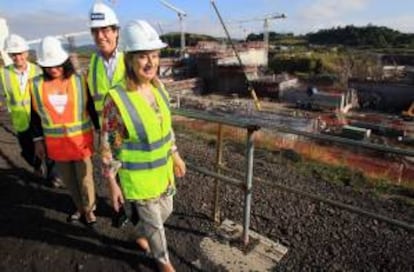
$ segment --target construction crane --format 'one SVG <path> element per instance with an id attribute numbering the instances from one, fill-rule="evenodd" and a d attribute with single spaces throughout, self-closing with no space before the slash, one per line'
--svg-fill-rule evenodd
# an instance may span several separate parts
<path id="1" fill-rule="evenodd" d="M 0 50 L 1 56 L 3 60 L 3 64 L 6 66 L 12 63 L 12 61 L 8 55 L 4 50 L 5 41 L 8 35 L 9 35 L 9 31 L 7 23 L 5 19 L 4 18 L 0 18 Z"/>
<path id="2" fill-rule="evenodd" d="M 182 10 L 163 0 L 159 0 L 164 6 L 172 10 L 177 13 L 178 19 L 179 17 L 180 27 L 181 39 L 180 44 L 181 42 L 180 57 L 182 58 L 184 57 L 185 45 L 185 40 L 184 25 L 183 18 L 187 16 L 186 12 L 185 12 Z"/>
<path id="3" fill-rule="evenodd" d="M 270 20 L 279 19 L 285 19 L 286 15 L 282 13 L 283 14 L 275 13 L 270 13 L 272 14 L 268 14 L 263 17 L 257 17 L 249 19 L 243 20 L 232 21 L 232 22 L 237 23 L 244 23 L 256 21 L 264 21 L 263 41 L 265 46 L 266 65 L 266 67 L 268 62 L 267 59 L 269 48 L 269 22 Z"/>
<path id="4" fill-rule="evenodd" d="M 223 28 L 230 44 L 234 52 L 239 63 L 240 67 L 242 67 L 243 73 L 244 76 L 248 87 L 248 90 L 253 99 L 256 108 L 259 112 L 261 109 L 260 102 L 256 95 L 256 93 L 252 84 L 248 77 L 244 68 L 244 66 L 239 54 L 229 33 L 222 17 L 216 5 L 214 0 L 211 0 L 211 4 L 214 9 Z"/>

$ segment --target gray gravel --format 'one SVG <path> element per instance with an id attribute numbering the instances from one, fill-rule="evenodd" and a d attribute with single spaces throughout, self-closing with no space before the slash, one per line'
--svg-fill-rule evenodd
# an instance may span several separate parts
<path id="1" fill-rule="evenodd" d="M 412 271 L 414 266 L 414 233 L 398 227 L 346 211 L 293 194 L 281 191 L 259 182 L 254 182 L 251 223 L 251 229 L 275 241 L 279 241 L 289 248 L 289 252 L 274 269 L 278 271 L 300 271 L 304 270 L 331 271 Z M 256 176 L 266 180 L 279 183 L 358 207 L 386 216 L 413 224 L 414 220 L 414 208 L 399 201 L 379 197 L 368 189 L 357 192 L 348 186 L 335 185 L 321 179 L 301 176 L 292 164 L 271 153 L 258 151 L 254 171 Z M 211 178 L 191 173 L 179 184 L 180 193 L 176 196 L 180 209 L 196 211 L 206 215 L 211 215 L 213 183 Z M 213 143 L 209 145 L 204 141 L 197 141 L 186 135 L 178 135 L 180 150 L 186 159 L 213 170 L 215 151 Z M 243 197 L 241 191 L 231 186 L 223 186 L 221 192 L 221 217 L 241 223 L 243 214 Z M 245 164 L 242 148 L 227 145 L 224 156 L 228 167 L 242 171 Z"/>

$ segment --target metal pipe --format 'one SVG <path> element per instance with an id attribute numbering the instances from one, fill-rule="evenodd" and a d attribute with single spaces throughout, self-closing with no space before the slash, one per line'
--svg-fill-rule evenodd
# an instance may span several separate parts
<path id="1" fill-rule="evenodd" d="M 254 144 L 253 140 L 254 130 L 247 130 L 246 148 L 246 175 L 245 202 L 244 206 L 243 227 L 243 242 L 246 247 L 249 242 L 249 237 L 250 217 L 251 207 L 252 191 L 253 171 L 254 149 Z"/>
<path id="2" fill-rule="evenodd" d="M 244 128 L 256 130 L 259 130 L 260 128 L 256 123 L 245 120 L 241 120 L 241 119 L 231 115 L 227 114 L 221 114 L 221 115 L 209 113 L 205 111 L 195 110 L 175 109 L 171 109 L 172 114 L 190 118 L 202 120 L 212 122 L 223 124 L 240 128 Z"/>
<path id="3" fill-rule="evenodd" d="M 216 153 L 216 170 L 217 174 L 221 175 L 221 170 L 220 165 L 222 164 L 222 160 L 223 138 L 223 129 L 222 124 L 218 124 L 217 138 Z M 214 212 L 213 216 L 215 223 L 219 223 L 220 221 L 220 207 L 219 203 L 220 197 L 220 179 L 217 178 L 215 181 L 215 186 L 214 207 Z"/>
<path id="4" fill-rule="evenodd" d="M 352 140 L 340 137 L 327 135 L 324 134 L 314 133 L 292 129 L 287 127 L 276 126 L 272 126 L 272 129 L 276 129 L 279 132 L 287 133 L 292 134 L 303 136 L 313 139 L 322 140 L 326 140 L 338 143 L 346 144 L 348 145 L 361 147 L 369 149 L 378 151 L 385 152 L 414 157 L 414 150 L 411 150 L 393 147 L 386 146 L 362 141 Z"/>
<path id="5" fill-rule="evenodd" d="M 184 25 L 183 18 L 184 15 L 183 14 L 179 14 L 180 28 L 180 33 L 181 31 L 180 38 L 180 57 L 183 58 L 184 58 L 185 54 L 185 48 L 186 44 L 185 39 Z"/>
<path id="6" fill-rule="evenodd" d="M 361 147 L 373 150 L 401 155 L 414 157 L 414 149 L 405 149 L 387 146 L 361 141 L 353 140 L 336 136 L 332 136 L 328 135 L 297 130 L 291 128 L 280 126 L 273 126 L 269 125 L 265 128 L 269 131 L 274 132 L 273 129 L 277 132 L 292 134 L 306 137 L 312 139 L 328 141 L 344 144 L 356 147 Z M 241 128 L 254 129 L 258 130 L 261 129 L 261 125 L 256 122 L 238 118 L 229 114 L 215 115 L 208 113 L 207 115 L 205 111 L 188 110 L 178 109 L 172 109 L 173 114 L 196 119 L 224 124 Z"/>
<path id="7" fill-rule="evenodd" d="M 242 69 L 246 84 L 248 85 L 248 89 L 253 99 L 256 109 L 260 111 L 261 109 L 260 103 L 256 95 L 256 93 L 250 81 L 249 80 L 245 71 L 243 63 L 231 37 L 216 5 L 214 1 L 215 0 L 211 0 L 211 3 L 215 11 L 224 30 L 230 44 L 235 54 L 240 66 Z"/>

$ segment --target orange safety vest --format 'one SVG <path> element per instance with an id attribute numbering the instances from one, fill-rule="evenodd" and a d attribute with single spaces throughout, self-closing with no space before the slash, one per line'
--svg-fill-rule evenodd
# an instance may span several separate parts
<path id="1" fill-rule="evenodd" d="M 41 76 L 34 79 L 31 88 L 31 92 L 33 103 L 33 108 L 40 115 L 45 141 L 48 157 L 56 161 L 67 161 L 80 160 L 91 156 L 93 152 L 93 128 L 91 120 L 87 112 L 87 90 L 85 81 L 78 75 L 73 75 L 67 80 L 70 80 L 67 90 L 68 99 L 64 110 L 61 114 L 57 112 L 49 101 L 48 96 L 55 91 L 44 88 L 44 80 Z"/>

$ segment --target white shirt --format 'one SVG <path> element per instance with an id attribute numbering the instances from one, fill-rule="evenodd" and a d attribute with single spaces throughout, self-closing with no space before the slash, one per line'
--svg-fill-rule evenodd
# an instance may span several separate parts
<path id="1" fill-rule="evenodd" d="M 27 82 L 28 81 L 30 65 L 28 63 L 27 66 L 25 70 L 23 71 L 18 70 L 15 66 L 14 69 L 14 70 L 17 76 L 19 81 L 20 91 L 21 95 L 23 95 L 25 93 Z"/>
<path id="2" fill-rule="evenodd" d="M 62 114 L 63 113 L 67 103 L 68 99 L 68 95 L 66 94 L 50 94 L 48 97 L 49 101 L 55 110 L 60 114 Z"/>
<path id="3" fill-rule="evenodd" d="M 111 82 L 115 71 L 116 65 L 120 56 L 117 49 L 116 49 L 109 59 L 105 59 L 101 54 L 106 72 L 107 77 L 109 80 L 109 82 Z"/>

